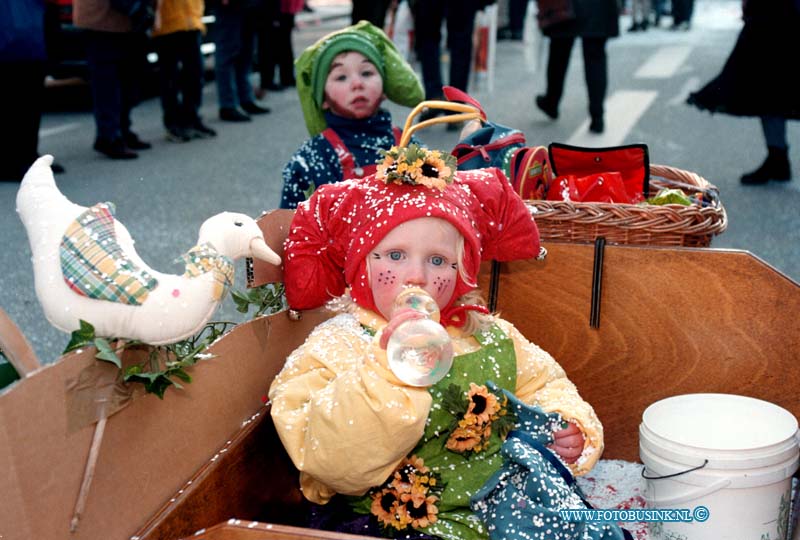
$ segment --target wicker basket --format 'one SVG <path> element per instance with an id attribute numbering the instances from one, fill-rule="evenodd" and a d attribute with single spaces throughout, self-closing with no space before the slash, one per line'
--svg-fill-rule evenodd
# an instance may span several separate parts
<path id="1" fill-rule="evenodd" d="M 605 237 L 607 243 L 614 244 L 705 247 L 710 245 L 712 236 L 722 233 L 727 228 L 727 216 L 718 195 L 718 189 L 697 174 L 668 166 L 650 165 L 650 196 L 655 195 L 663 187 L 678 187 L 689 193 L 702 192 L 709 203 L 702 206 L 694 204 L 689 206 L 674 204 L 660 206 L 607 203 L 577 203 L 560 201 L 526 200 L 538 226 L 542 240 L 576 243 L 592 243 L 599 237 Z"/>

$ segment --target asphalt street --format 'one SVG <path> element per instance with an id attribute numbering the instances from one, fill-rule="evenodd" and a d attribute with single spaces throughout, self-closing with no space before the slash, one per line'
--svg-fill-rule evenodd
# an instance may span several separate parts
<path id="1" fill-rule="evenodd" d="M 643 142 L 649 145 L 651 162 L 694 171 L 718 186 L 730 220 L 729 229 L 713 241 L 713 248 L 748 250 L 796 281 L 800 279 L 800 181 L 800 123 L 788 123 L 795 181 L 757 186 L 740 186 L 738 177 L 759 165 L 766 152 L 757 119 L 704 114 L 684 104 L 686 96 L 720 71 L 741 27 L 738 0 L 697 0 L 694 24 L 688 32 L 673 32 L 662 28 L 634 34 L 623 32 L 630 24 L 628 17 L 621 17 L 622 35 L 609 43 L 609 86 L 605 135 L 595 137 L 587 133 L 588 117 L 581 54 L 576 45 L 558 121 L 549 120 L 533 106 L 533 96 L 543 91 L 546 42 L 531 27 L 524 42 L 498 42 L 495 75 L 474 80 L 471 89 L 493 121 L 524 131 L 528 145 L 546 145 L 554 141 L 595 146 Z M 134 131 L 155 145 L 137 160 L 122 163 L 109 160 L 91 150 L 95 130 L 85 87 L 52 89 L 41 129 L 40 152 L 53 154 L 68 172 L 55 178 L 61 190 L 73 202 L 87 206 L 103 200 L 116 203 L 118 219 L 126 225 L 142 258 L 160 272 L 182 273 L 182 266 L 174 260 L 194 244 L 200 224 L 212 215 L 225 210 L 255 215 L 278 206 L 281 184 L 281 168 L 307 135 L 296 95 L 292 90 L 271 93 L 262 102 L 273 111 L 246 124 L 229 124 L 218 121 L 215 88 L 212 81 L 205 88 L 202 115 L 219 134 L 217 138 L 178 144 L 165 141 L 159 101 L 151 97 L 133 111 Z M 47 323 L 35 295 L 29 245 L 14 205 L 18 184 L 0 182 L 0 305 L 24 331 L 43 363 L 54 361 L 69 339 Z M 339 1 L 320 2 L 316 14 L 304 17 L 294 36 L 296 53 L 323 34 L 349 23 L 348 8 Z M 457 135 L 437 126 L 419 134 L 427 146 L 451 149 Z M 243 320 L 228 298 L 213 320 Z M 388 104 L 396 123 L 402 125 L 408 109 Z M 236 288 L 243 289 L 244 266 L 237 264 Z"/>

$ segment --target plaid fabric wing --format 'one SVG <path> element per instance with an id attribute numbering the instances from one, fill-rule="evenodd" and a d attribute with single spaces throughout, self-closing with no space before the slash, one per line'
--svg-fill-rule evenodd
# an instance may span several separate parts
<path id="1" fill-rule="evenodd" d="M 194 247 L 177 260 L 185 264 L 184 277 L 194 278 L 211 271 L 215 281 L 215 286 L 213 292 L 213 299 L 219 301 L 233 283 L 234 275 L 234 263 L 229 257 L 222 255 L 209 242 Z"/>
<path id="2" fill-rule="evenodd" d="M 131 305 L 141 305 L 146 299 L 150 291 L 154 290 L 158 284 L 157 280 L 127 257 L 118 243 L 114 226 L 114 206 L 110 203 L 99 203 L 88 209 L 69 225 L 62 239 L 60 247 L 60 259 L 63 278 L 68 286 L 75 292 L 81 295 L 96 299 Z"/>

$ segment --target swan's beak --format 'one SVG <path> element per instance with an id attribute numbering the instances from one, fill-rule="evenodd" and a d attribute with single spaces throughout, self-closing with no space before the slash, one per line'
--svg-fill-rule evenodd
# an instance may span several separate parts
<path id="1" fill-rule="evenodd" d="M 277 266 L 281 264 L 281 259 L 265 242 L 262 238 L 256 237 L 251 240 L 250 245 L 250 249 L 253 257 Z"/>

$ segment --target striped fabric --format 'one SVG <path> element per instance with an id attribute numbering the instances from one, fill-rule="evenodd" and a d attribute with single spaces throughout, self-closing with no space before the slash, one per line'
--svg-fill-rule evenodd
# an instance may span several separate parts
<path id="1" fill-rule="evenodd" d="M 146 299 L 149 293 L 158 286 L 158 281 L 146 271 L 135 264 L 127 257 L 118 243 L 115 230 L 114 207 L 113 203 L 99 203 L 84 212 L 69 225 L 62 239 L 60 247 L 60 258 L 62 274 L 66 283 L 75 293 L 92 298 L 130 305 L 141 305 Z"/>
<path id="2" fill-rule="evenodd" d="M 215 282 L 215 287 L 213 293 L 213 299 L 219 301 L 233 283 L 234 275 L 234 266 L 232 260 L 228 257 L 220 254 L 211 243 L 203 243 L 192 248 L 176 261 L 185 263 L 184 277 L 193 278 L 212 271 Z"/>

